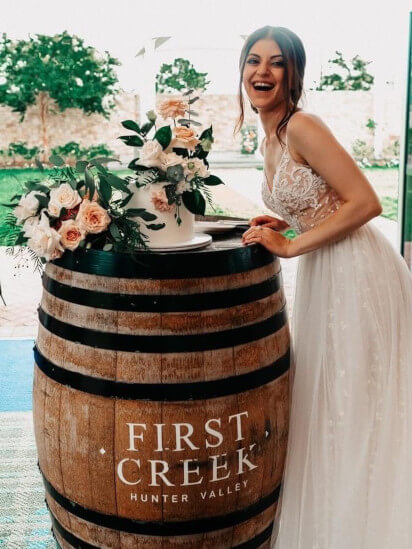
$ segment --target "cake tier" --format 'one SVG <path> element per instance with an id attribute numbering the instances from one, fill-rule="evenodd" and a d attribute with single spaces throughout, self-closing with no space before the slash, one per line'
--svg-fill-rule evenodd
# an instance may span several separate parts
<path id="1" fill-rule="evenodd" d="M 139 188 L 133 188 L 133 196 L 128 204 L 128 208 L 145 208 L 147 211 L 156 215 L 157 219 L 152 222 L 154 224 L 165 223 L 165 228 L 158 230 L 151 230 L 142 225 L 141 230 L 150 238 L 147 242 L 149 247 L 159 247 L 180 244 L 187 241 L 191 241 L 194 235 L 194 222 L 195 216 L 183 204 L 179 208 L 179 212 L 182 223 L 178 225 L 175 217 L 176 207 L 174 204 L 171 211 L 164 212 L 156 209 L 152 199 L 152 193 L 160 191 L 165 185 L 165 183 L 155 183 Z"/>

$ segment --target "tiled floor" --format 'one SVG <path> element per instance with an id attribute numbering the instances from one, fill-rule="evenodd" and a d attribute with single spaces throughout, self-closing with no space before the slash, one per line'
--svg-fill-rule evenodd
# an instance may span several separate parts
<path id="1" fill-rule="evenodd" d="M 50 518 L 44 502 L 44 487 L 37 466 L 37 453 L 34 440 L 32 417 L 32 412 L 2 412 L 0 424 L 0 547 L 6 549 L 55 549 L 56 545 L 50 531 Z"/>

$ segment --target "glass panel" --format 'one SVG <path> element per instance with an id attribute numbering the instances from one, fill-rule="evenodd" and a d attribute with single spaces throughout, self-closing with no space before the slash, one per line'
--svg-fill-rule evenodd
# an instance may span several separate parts
<path id="1" fill-rule="evenodd" d="M 403 187 L 401 195 L 402 199 L 401 240 L 402 253 L 410 269 L 412 270 L 412 111 L 412 33 L 412 12 L 410 12 L 409 33 L 409 49 L 407 73 L 406 113 L 405 120 L 404 159 L 402 184 Z"/>

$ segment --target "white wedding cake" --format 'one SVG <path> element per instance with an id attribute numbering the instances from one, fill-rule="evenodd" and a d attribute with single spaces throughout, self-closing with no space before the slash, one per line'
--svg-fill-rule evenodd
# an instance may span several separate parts
<path id="1" fill-rule="evenodd" d="M 176 204 L 169 205 L 165 199 L 163 188 L 167 183 L 163 182 L 160 183 L 152 183 L 143 187 L 137 187 L 133 186 L 133 196 L 126 208 L 143 208 L 157 216 L 154 221 L 144 222 L 149 225 L 165 223 L 165 227 L 158 230 L 152 230 L 147 228 L 141 223 L 141 229 L 149 238 L 146 242 L 149 248 L 164 248 L 189 243 L 193 240 L 194 234 L 194 225 L 195 215 L 188 210 L 182 203 L 179 207 L 179 214 L 182 221 L 179 226 L 174 215 L 176 212 Z M 139 224 L 142 220 L 139 217 Z"/>

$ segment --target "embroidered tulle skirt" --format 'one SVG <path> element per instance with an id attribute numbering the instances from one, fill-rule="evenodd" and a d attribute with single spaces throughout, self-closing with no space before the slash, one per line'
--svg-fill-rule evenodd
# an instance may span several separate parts
<path id="1" fill-rule="evenodd" d="M 367 223 L 339 241 L 299 257 L 292 329 L 291 411 L 287 455 L 280 497 L 271 543 L 274 549 L 412 549 L 412 275 L 402 257 L 373 223 Z"/>

